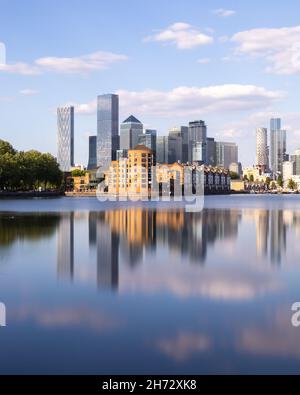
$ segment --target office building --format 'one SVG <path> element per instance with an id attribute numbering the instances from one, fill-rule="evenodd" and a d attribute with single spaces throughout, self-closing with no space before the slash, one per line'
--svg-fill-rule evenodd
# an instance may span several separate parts
<path id="1" fill-rule="evenodd" d="M 139 137 L 143 132 L 143 124 L 136 118 L 132 115 L 125 120 L 123 122 L 120 127 L 120 149 L 122 150 L 126 150 L 133 149 L 139 142 Z"/>
<path id="2" fill-rule="evenodd" d="M 216 164 L 216 143 L 214 138 L 208 137 L 207 136 L 206 143 L 206 164 L 211 166 L 215 166 Z"/>
<path id="3" fill-rule="evenodd" d="M 97 136 L 89 136 L 89 157 L 87 169 L 90 170 L 96 169 L 97 167 Z"/>
<path id="4" fill-rule="evenodd" d="M 168 136 L 157 136 L 156 153 L 156 162 L 159 163 L 168 163 Z"/>
<path id="5" fill-rule="evenodd" d="M 119 99 L 118 95 L 112 94 L 99 95 L 97 99 L 97 164 L 103 172 L 108 169 L 111 161 L 116 158 L 116 152 L 119 148 Z"/>
<path id="6" fill-rule="evenodd" d="M 295 175 L 300 175 L 300 149 L 297 149 L 294 154 L 295 155 L 291 155 L 291 161 L 295 162 Z"/>
<path id="7" fill-rule="evenodd" d="M 206 148 L 207 132 L 207 128 L 204 121 L 200 120 L 198 121 L 189 122 L 188 135 L 188 162 L 192 162 L 197 159 L 193 157 L 193 153 L 197 154 L 197 157 L 199 157 L 199 153 L 200 145 L 195 143 L 201 143 L 202 152 L 200 156 L 203 163 L 206 163 Z"/>
<path id="8" fill-rule="evenodd" d="M 283 162 L 287 160 L 286 151 L 286 131 L 281 129 L 281 118 L 272 118 L 270 122 L 270 130 L 271 152 L 271 168 L 274 174 L 282 173 L 282 168 Z"/>
<path id="9" fill-rule="evenodd" d="M 238 148 L 236 144 L 237 143 L 229 142 L 216 142 L 216 166 L 228 169 L 231 163 L 237 163 L 238 161 Z"/>
<path id="10" fill-rule="evenodd" d="M 156 145 L 157 135 L 157 131 L 153 129 L 145 129 L 145 133 L 139 135 L 138 143 L 139 145 L 143 145 L 152 150 L 154 154 L 156 151 Z"/>
<path id="11" fill-rule="evenodd" d="M 265 128 L 258 128 L 256 131 L 256 166 L 260 169 L 262 173 L 264 173 L 268 170 L 269 166 L 269 157 L 268 146 L 267 133 L 267 129 Z"/>
<path id="12" fill-rule="evenodd" d="M 74 107 L 70 106 L 71 107 L 61 107 L 57 109 L 57 129 L 58 133 L 57 144 L 57 160 L 59 164 L 61 170 L 65 172 L 69 172 L 74 164 Z"/>
<path id="13" fill-rule="evenodd" d="M 168 138 L 168 155 L 165 162 L 171 164 L 177 162 L 182 162 L 182 139 L 181 134 L 177 134 L 170 132 Z"/>
<path id="14" fill-rule="evenodd" d="M 182 145 L 181 162 L 184 163 L 188 162 L 188 132 L 189 128 L 186 126 L 180 126 L 178 127 L 174 127 L 169 130 L 169 136 L 172 137 L 181 137 Z"/>

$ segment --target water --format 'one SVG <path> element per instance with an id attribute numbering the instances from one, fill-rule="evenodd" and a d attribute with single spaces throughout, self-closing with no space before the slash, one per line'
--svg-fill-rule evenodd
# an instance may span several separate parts
<path id="1" fill-rule="evenodd" d="M 161 204 L 100 204 L 93 198 L 77 198 L 14 200 L 0 200 L 0 302 L 5 303 L 7 311 L 7 327 L 0 327 L 0 373 L 69 373 L 110 374 L 161 373 L 165 374 L 236 373 L 300 373 L 300 329 L 291 325 L 291 305 L 300 299 L 300 196 L 214 196 L 206 198 L 204 211 L 200 213 L 186 213 L 182 207 L 170 209 Z"/>

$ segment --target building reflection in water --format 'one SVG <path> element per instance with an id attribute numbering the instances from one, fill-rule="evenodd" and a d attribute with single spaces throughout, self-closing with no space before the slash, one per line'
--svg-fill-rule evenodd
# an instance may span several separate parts
<path id="1" fill-rule="evenodd" d="M 57 270 L 58 278 L 64 278 L 73 279 L 74 271 L 74 212 L 68 213 L 63 213 L 60 219 L 57 231 Z"/>
<path id="2" fill-rule="evenodd" d="M 183 210 L 159 210 L 136 208 L 111 210 L 102 212 L 88 212 L 88 238 L 90 248 L 94 247 L 96 252 L 97 284 L 100 289 L 118 289 L 119 277 L 119 260 L 133 269 L 137 265 L 142 263 L 146 252 L 155 252 L 159 246 L 167 246 L 170 252 L 178 254 L 181 258 L 187 258 L 191 264 L 204 264 L 207 258 L 208 246 L 219 240 L 228 239 L 234 241 L 238 236 L 239 225 L 244 215 L 254 220 L 256 228 L 256 244 L 257 256 L 263 258 L 268 257 L 272 263 L 280 264 L 286 250 L 287 238 L 287 226 L 294 227 L 300 231 L 300 215 L 292 211 L 256 209 L 251 210 L 251 217 L 249 210 L 229 209 L 206 209 L 199 213 L 187 213 Z M 58 277 L 72 279 L 74 274 L 74 213 L 63 213 L 60 219 L 57 232 L 57 269 Z"/>
<path id="3" fill-rule="evenodd" d="M 265 257 L 269 255 L 271 262 L 276 264 L 280 264 L 282 260 L 282 256 L 284 255 L 286 250 L 287 224 L 284 218 L 285 211 L 281 210 L 265 210 L 257 209 L 253 211 L 256 225 L 256 243 L 257 255 L 260 257 Z"/>

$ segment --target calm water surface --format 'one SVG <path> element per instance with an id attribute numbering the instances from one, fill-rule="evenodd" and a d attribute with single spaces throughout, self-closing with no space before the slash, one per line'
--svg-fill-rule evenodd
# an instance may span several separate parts
<path id="1" fill-rule="evenodd" d="M 92 374 L 177 373 L 300 373 L 300 329 L 291 326 L 291 305 L 300 298 L 300 196 L 226 196 L 206 198 L 204 210 L 200 213 L 186 213 L 182 207 L 171 209 L 162 204 L 102 204 L 91 198 L 70 198 L 35 200 L 0 200 L 0 301 L 5 303 L 7 310 L 7 327 L 0 327 L 0 373 L 88 373 Z"/>

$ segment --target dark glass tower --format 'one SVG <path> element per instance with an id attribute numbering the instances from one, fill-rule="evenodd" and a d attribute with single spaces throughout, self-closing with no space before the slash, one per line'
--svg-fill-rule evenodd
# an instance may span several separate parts
<path id="1" fill-rule="evenodd" d="M 89 170 L 92 170 L 96 168 L 97 166 L 97 136 L 89 136 L 89 156 L 88 165 L 87 169 Z"/>
<path id="2" fill-rule="evenodd" d="M 97 99 L 97 164 L 100 168 L 103 171 L 108 169 L 112 160 L 116 159 L 116 152 L 119 147 L 119 136 L 118 132 L 119 128 L 119 99 L 118 95 L 112 94 L 99 95 Z"/>

